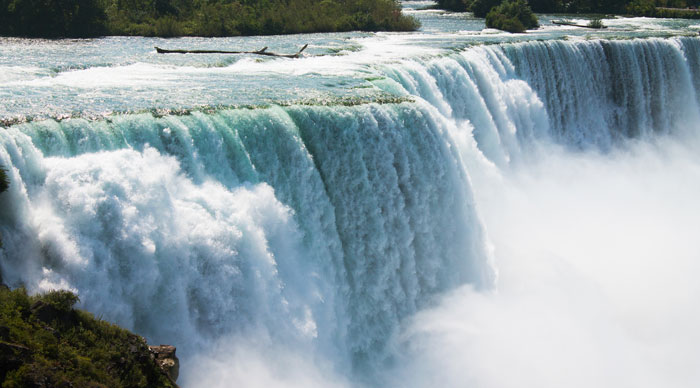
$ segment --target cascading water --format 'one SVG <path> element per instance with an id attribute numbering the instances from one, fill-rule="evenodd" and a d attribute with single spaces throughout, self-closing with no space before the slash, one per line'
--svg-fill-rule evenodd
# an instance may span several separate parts
<path id="1" fill-rule="evenodd" d="M 596 147 L 608 151 L 621 140 L 682 131 L 692 131 L 699 120 L 697 94 L 698 80 L 691 76 L 699 61 L 700 42 L 696 38 L 617 40 L 531 42 L 477 47 L 452 56 L 385 70 L 389 77 L 400 83 L 407 93 L 422 97 L 447 117 L 470 126 L 482 152 L 494 162 L 502 164 L 520 155 L 533 139 L 549 140 L 576 148 Z"/>
<path id="2" fill-rule="evenodd" d="M 629 139 L 652 139 L 656 135 L 684 136 L 697 130 L 700 117 L 697 92 L 700 82 L 692 75 L 700 66 L 700 41 L 696 38 L 650 38 L 627 40 L 551 40 L 473 46 L 448 55 L 421 57 L 369 66 L 373 88 L 414 101 L 395 103 L 331 104 L 209 109 L 181 115 L 145 113 L 115 114 L 99 119 L 38 120 L 8 125 L 0 131 L 0 164 L 7 166 L 12 187 L 0 197 L 0 228 L 3 244 L 0 266 L 3 282 L 36 291 L 65 287 L 79 292 L 82 307 L 146 336 L 150 341 L 176 344 L 183 359 L 185 385 L 203 385 L 209 372 L 221 377 L 247 358 L 282 359 L 281 363 L 311 355 L 313 362 L 328 361 L 331 372 L 313 381 L 269 379 L 259 385 L 331 385 L 348 379 L 355 384 L 423 385 L 427 380 L 396 369 L 413 350 L 430 341 L 411 343 L 411 320 L 424 309 L 434 307 L 443 294 L 465 286 L 489 294 L 496 284 L 496 270 L 480 209 L 490 215 L 486 176 L 504 174 L 552 146 L 560 152 L 613 151 Z M 250 354 L 219 358 L 207 354 L 211 348 L 232 352 L 245 348 Z M 272 346 L 276 356 L 253 354 L 266 346 Z M 255 385 L 240 377 L 240 369 L 232 380 L 216 380 Z M 460 385 L 456 380 L 444 380 L 446 385 Z M 412 373 L 429 373 L 417 367 Z"/>
<path id="3" fill-rule="evenodd" d="M 486 287 L 493 282 L 466 174 L 442 127 L 427 113 L 411 105 L 369 105 L 350 108 L 270 108 L 155 118 L 150 115 L 120 117 L 110 123 L 75 120 L 17 125 L 5 131 L 3 163 L 14 166 L 9 178 L 15 183 L 7 199 L 13 206 L 3 230 L 6 252 L 4 278 L 12 284 L 24 283 L 31 289 L 74 287 L 84 300 L 84 307 L 160 341 L 177 341 L 188 350 L 188 343 L 261 326 L 274 337 L 308 339 L 350 350 L 351 362 L 359 365 L 383 353 L 384 341 L 397 331 L 399 321 L 424 305 L 430 296 L 467 282 Z M 175 320 L 173 325 L 159 325 L 159 316 Z"/>

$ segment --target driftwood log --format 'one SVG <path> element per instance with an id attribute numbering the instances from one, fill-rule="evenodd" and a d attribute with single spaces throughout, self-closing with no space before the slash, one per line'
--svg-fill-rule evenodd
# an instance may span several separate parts
<path id="1" fill-rule="evenodd" d="M 602 29 L 609 28 L 606 26 L 596 26 L 577 24 L 572 22 L 562 21 L 557 21 L 553 20 L 552 23 L 556 25 L 560 25 L 576 27 L 594 29 Z"/>
<path id="2" fill-rule="evenodd" d="M 282 54 L 270 52 L 266 51 L 268 47 L 263 47 L 262 49 L 255 51 L 236 51 L 214 50 L 184 50 L 180 49 L 172 50 L 155 47 L 157 53 L 162 54 L 174 53 L 181 54 L 248 54 L 268 56 L 291 58 L 299 58 L 301 54 L 308 46 L 306 43 L 297 53 L 293 54 Z"/>

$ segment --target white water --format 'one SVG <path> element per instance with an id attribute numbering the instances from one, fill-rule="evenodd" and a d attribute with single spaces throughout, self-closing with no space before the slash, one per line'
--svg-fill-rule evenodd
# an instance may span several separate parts
<path id="1" fill-rule="evenodd" d="M 229 109 L 155 118 L 151 113 L 113 116 L 108 120 L 37 121 L 2 129 L 0 163 L 10 167 L 11 190 L 1 196 L 0 230 L 4 244 L 0 266 L 5 283 L 37 291 L 67 287 L 80 293 L 82 307 L 145 335 L 151 342 L 175 344 L 183 361 L 182 386 L 510 386 L 696 386 L 700 315 L 692 309 L 699 290 L 694 281 L 700 250 L 696 243 L 700 165 L 696 152 L 699 117 L 694 74 L 700 62 L 697 37 L 620 41 L 583 40 L 515 43 L 468 48 L 447 56 L 418 57 L 377 65 L 370 74 L 377 89 L 416 99 L 412 103 Z M 382 45 L 368 41 L 370 55 Z"/>

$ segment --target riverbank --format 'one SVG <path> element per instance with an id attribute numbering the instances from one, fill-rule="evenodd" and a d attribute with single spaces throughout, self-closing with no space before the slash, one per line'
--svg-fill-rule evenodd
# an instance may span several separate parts
<path id="1" fill-rule="evenodd" d="M 327 0 L 320 3 L 310 0 L 274 0 L 259 2 L 220 0 L 205 2 L 181 2 L 173 0 L 147 1 L 115 0 L 86 0 L 65 2 L 49 0 L 41 7 L 35 7 L 27 0 L 10 1 L 0 0 L 0 36 L 55 38 L 83 38 L 105 36 L 133 36 L 164 37 L 189 36 L 214 37 L 357 31 L 415 31 L 419 26 L 418 20 L 402 14 L 400 4 L 394 0 L 349 0 L 345 1 Z"/>
<path id="2" fill-rule="evenodd" d="M 620 15 L 628 15 L 661 18 L 673 18 L 696 19 L 700 18 L 700 12 L 695 8 L 689 8 L 697 3 L 682 1 L 675 2 L 676 7 L 668 7 L 666 1 L 652 0 L 618 0 L 601 3 L 585 0 L 574 2 L 565 2 L 561 0 L 542 1 L 538 0 L 528 0 L 527 2 L 532 11 L 537 13 L 554 14 L 560 13 L 569 14 Z M 436 8 L 457 12 L 472 11 L 476 17 L 485 17 L 488 12 L 505 1 L 501 0 L 437 0 Z"/>

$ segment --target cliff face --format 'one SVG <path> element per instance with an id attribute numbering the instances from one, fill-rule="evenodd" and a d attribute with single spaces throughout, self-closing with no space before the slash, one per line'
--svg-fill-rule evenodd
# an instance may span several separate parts
<path id="1" fill-rule="evenodd" d="M 24 289 L 11 290 L 5 286 L 0 286 L 0 386 L 4 387 L 175 387 L 179 366 L 174 347 L 165 345 L 150 347 L 143 338 L 114 325 L 95 318 L 89 313 L 71 308 L 78 300 L 77 296 L 67 291 L 54 291 L 44 295 L 29 296 Z"/>

